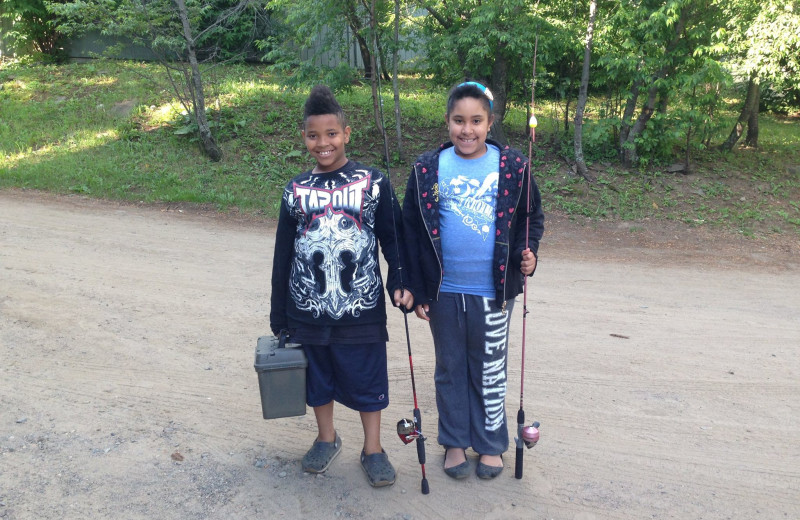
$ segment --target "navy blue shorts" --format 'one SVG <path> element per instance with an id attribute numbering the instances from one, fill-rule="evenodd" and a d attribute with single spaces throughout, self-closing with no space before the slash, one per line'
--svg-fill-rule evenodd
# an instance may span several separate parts
<path id="1" fill-rule="evenodd" d="M 362 344 L 302 345 L 308 361 L 306 382 L 307 396 L 307 404 L 312 407 L 321 406 L 334 400 L 354 410 L 361 412 L 371 412 L 381 410 L 389 405 L 386 342 Z"/>

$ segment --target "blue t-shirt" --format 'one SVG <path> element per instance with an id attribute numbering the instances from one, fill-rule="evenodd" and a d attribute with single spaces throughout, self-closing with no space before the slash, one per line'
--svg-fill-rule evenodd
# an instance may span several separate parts
<path id="1" fill-rule="evenodd" d="M 455 154 L 455 147 L 446 148 L 439 156 L 439 209 L 444 268 L 442 291 L 475 295 L 495 299 L 495 293 L 491 266 L 494 252 L 495 236 L 495 210 L 499 173 L 499 148 L 487 144 L 487 153 L 476 159 L 464 159 Z"/>

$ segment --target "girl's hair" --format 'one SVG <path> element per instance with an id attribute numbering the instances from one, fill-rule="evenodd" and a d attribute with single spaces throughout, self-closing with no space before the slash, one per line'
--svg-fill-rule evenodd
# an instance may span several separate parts
<path id="1" fill-rule="evenodd" d="M 328 86 L 324 85 L 315 85 L 312 89 L 305 103 L 304 110 L 303 125 L 310 116 L 323 115 L 331 114 L 336 116 L 343 128 L 346 126 L 346 120 L 344 112 L 342 108 L 335 98 L 334 94 Z"/>
<path id="2" fill-rule="evenodd" d="M 493 96 L 491 92 L 487 87 L 480 83 L 472 81 L 468 81 L 459 84 L 451 89 L 447 103 L 447 114 L 449 115 L 453 108 L 456 102 L 466 97 L 471 97 L 480 100 L 491 116 L 493 109 Z"/>

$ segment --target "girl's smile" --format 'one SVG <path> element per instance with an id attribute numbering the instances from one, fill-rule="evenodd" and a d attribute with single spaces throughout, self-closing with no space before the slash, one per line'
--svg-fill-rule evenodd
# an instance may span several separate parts
<path id="1" fill-rule="evenodd" d="M 494 116 L 486 109 L 485 105 L 481 100 L 471 97 L 464 97 L 456 102 L 446 119 L 450 141 L 454 144 L 456 153 L 461 157 L 467 159 L 472 159 L 480 157 L 486 152 L 485 142 Z"/>

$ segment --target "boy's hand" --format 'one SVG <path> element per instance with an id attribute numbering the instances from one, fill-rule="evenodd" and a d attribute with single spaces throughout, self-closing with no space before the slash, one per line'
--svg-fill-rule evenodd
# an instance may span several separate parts
<path id="1" fill-rule="evenodd" d="M 426 321 L 430 321 L 428 314 L 429 308 L 429 304 L 420 304 L 422 305 L 417 305 L 415 309 L 415 313 L 417 317 Z"/>
<path id="2" fill-rule="evenodd" d="M 521 271 L 526 276 L 534 272 L 536 266 L 537 260 L 533 253 L 530 249 L 526 249 L 522 252 Z"/>
<path id="3" fill-rule="evenodd" d="M 394 305 L 397 307 L 403 307 L 408 310 L 412 308 L 414 299 L 413 294 L 407 289 L 396 289 L 394 292 Z"/>

